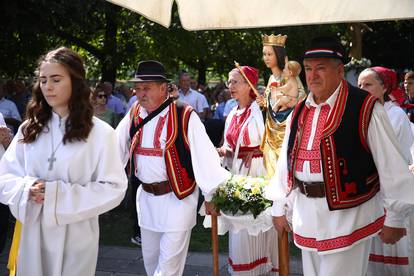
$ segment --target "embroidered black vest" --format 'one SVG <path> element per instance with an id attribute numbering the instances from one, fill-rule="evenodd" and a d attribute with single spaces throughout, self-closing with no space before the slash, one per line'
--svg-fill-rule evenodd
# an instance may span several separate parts
<path id="1" fill-rule="evenodd" d="M 377 170 L 371 154 L 367 144 L 367 130 L 376 99 L 364 91 L 349 85 L 343 80 L 341 90 L 339 93 L 333 109 L 328 118 L 322 136 L 320 146 L 327 202 L 330 210 L 350 208 L 357 206 L 369 200 L 379 191 L 379 179 Z M 301 133 L 303 118 L 307 114 L 307 108 L 304 100 L 295 109 L 292 119 L 291 131 L 288 148 L 289 179 L 288 192 L 293 188 L 293 179 L 298 143 Z"/>
<path id="2" fill-rule="evenodd" d="M 177 101 L 170 104 L 167 125 L 167 134 L 165 150 L 164 154 L 169 182 L 177 198 L 182 199 L 193 193 L 196 185 L 192 164 L 190 150 L 187 136 L 188 124 L 191 113 L 194 110 L 188 105 L 178 101 Z M 140 107 L 137 103 L 131 110 L 132 118 L 130 130 L 131 144 L 131 149 L 135 148 L 136 144 L 139 140 L 139 135 L 136 135 L 136 127 L 140 122 L 139 111 Z M 132 181 L 137 181 L 139 180 L 135 177 L 134 168 L 137 165 L 133 163 L 133 154 L 131 151 L 131 165 L 130 172 Z"/>

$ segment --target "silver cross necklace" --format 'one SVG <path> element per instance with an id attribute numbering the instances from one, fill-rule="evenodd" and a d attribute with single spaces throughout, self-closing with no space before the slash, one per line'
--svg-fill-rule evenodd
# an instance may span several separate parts
<path id="1" fill-rule="evenodd" d="M 58 145 L 57 145 L 55 149 L 54 146 L 53 130 L 53 126 L 51 126 L 50 130 L 51 134 L 51 138 L 52 152 L 50 156 L 47 160 L 48 160 L 49 164 L 48 170 L 51 171 L 53 169 L 53 165 L 56 160 L 55 154 L 58 148 L 59 148 L 63 141 L 63 137 L 62 139 Z"/>

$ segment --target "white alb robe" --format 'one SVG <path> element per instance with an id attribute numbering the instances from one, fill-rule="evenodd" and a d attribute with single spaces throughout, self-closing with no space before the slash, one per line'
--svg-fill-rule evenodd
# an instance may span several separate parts
<path id="1" fill-rule="evenodd" d="M 18 257 L 17 270 L 17 275 L 46 276 L 91 276 L 95 274 L 98 250 L 99 233 L 98 216 L 110 210 L 118 205 L 124 197 L 127 186 L 127 179 L 119 155 L 115 132 L 109 125 L 94 117 L 92 121 L 94 125 L 86 141 L 78 141 L 64 144 L 60 144 L 63 137 L 66 118 L 60 119 L 57 114 L 53 113 L 48 125 L 51 130 L 42 132 L 33 143 L 25 144 L 18 141 L 23 138 L 21 127 L 0 162 L 0 202 L 9 205 L 13 216 L 23 224 Z M 36 203 L 29 198 L 29 189 L 37 179 L 45 179 L 45 199 L 42 205 Z M 48 159 L 54 149 L 56 160 L 53 165 L 53 169 L 49 171 Z"/>

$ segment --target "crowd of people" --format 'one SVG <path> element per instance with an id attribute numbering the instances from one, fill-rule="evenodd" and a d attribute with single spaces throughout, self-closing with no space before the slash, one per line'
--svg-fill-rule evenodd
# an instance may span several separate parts
<path id="1" fill-rule="evenodd" d="M 285 48 L 287 36 L 264 35 L 263 40 L 263 61 L 271 73 L 266 87 L 258 87 L 259 73 L 255 66 L 237 64 L 229 73 L 226 82 L 218 84 L 212 93 L 206 93 L 187 71 L 178 74 L 178 87 L 168 79 L 164 66 L 158 61 L 141 61 L 128 85 L 103 82 L 91 85 L 87 82 L 83 61 L 77 53 L 64 47 L 48 52 L 39 61 L 31 94 L 19 80 L 0 84 L 0 251 L 5 247 L 9 210 L 16 220 L 8 265 L 12 275 L 94 275 L 98 256 L 99 236 L 98 216 L 118 206 L 130 188 L 133 223 L 131 242 L 141 245 L 145 269 L 148 275 L 182 275 L 184 268 L 192 229 L 195 225 L 199 198 L 203 198 L 206 217 L 221 214 L 211 201 L 216 189 L 234 175 L 270 178 L 265 196 L 274 202 L 269 216 L 274 226 L 253 236 L 247 229 L 229 228 L 229 271 L 230 275 L 279 275 L 278 238 L 291 231 L 294 243 L 302 252 L 303 271 L 306 276 L 357 275 L 414 275 L 414 71 L 407 72 L 401 88 L 395 70 L 379 66 L 367 68 L 358 75 L 358 88 L 351 85 L 343 78 L 347 55 L 339 40 L 331 37 L 317 37 L 310 42 L 303 55 L 306 90 L 299 77 L 302 65 L 289 59 Z"/>

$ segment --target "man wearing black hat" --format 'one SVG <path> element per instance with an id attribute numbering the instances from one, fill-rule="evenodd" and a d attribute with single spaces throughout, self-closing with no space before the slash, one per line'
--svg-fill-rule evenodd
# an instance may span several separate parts
<path id="1" fill-rule="evenodd" d="M 344 79 L 344 68 L 345 52 L 341 44 L 336 39 L 328 37 L 319 37 L 312 41 L 304 56 L 304 66 L 309 93 L 308 97 L 296 107 L 287 123 L 286 133 L 273 182 L 275 194 L 271 196 L 274 201 L 272 213 L 275 226 L 280 234 L 283 230 L 292 231 L 285 217 L 286 211 L 293 211 L 292 222 L 295 244 L 302 249 L 302 260 L 305 275 L 331 276 L 350 275 L 366 275 L 371 238 L 379 233 L 384 243 L 395 243 L 406 233 L 403 224 L 404 217 L 414 208 L 414 179 L 408 170 L 408 166 L 397 147 L 397 142 L 383 107 L 369 94 L 350 85 Z M 383 213 L 387 208 L 387 216 Z"/>
<path id="2" fill-rule="evenodd" d="M 181 103 L 169 97 L 168 84 L 163 65 L 156 61 L 144 61 L 139 63 L 135 78 L 131 80 L 134 84 L 138 100 L 117 127 L 116 131 L 119 137 L 122 159 L 126 163 L 131 156 L 130 179 L 139 185 L 136 198 L 139 223 L 141 228 L 142 250 L 145 268 L 148 275 L 182 275 L 189 244 L 191 229 L 196 223 L 196 216 L 199 188 L 205 197 L 207 214 L 214 212 L 208 202 L 211 198 L 218 185 L 224 182 L 230 177 L 229 173 L 220 166 L 219 156 L 207 135 L 204 127 L 197 115 L 190 106 Z"/>

